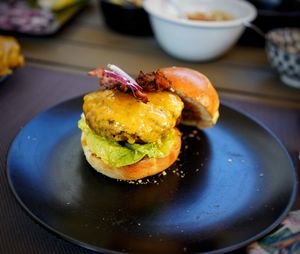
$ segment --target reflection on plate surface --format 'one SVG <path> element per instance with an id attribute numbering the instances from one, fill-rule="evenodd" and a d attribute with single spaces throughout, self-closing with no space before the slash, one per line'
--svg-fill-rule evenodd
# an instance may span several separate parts
<path id="1" fill-rule="evenodd" d="M 23 207 L 40 223 L 69 241 L 90 249 L 112 253 L 124 252 L 177 253 L 184 252 L 223 252 L 233 250 L 245 245 L 267 233 L 279 224 L 290 208 L 296 193 L 296 177 L 294 168 L 286 151 L 274 136 L 259 124 L 235 110 L 222 105 L 220 110 L 221 118 L 214 128 L 201 131 L 185 126 L 180 127 L 183 134 L 182 150 L 178 161 L 167 171 L 165 176 L 156 176 L 149 178 L 147 184 L 131 184 L 107 178 L 90 168 L 83 155 L 80 144 L 80 131 L 76 125 L 81 113 L 82 98 L 75 98 L 50 109 L 37 116 L 22 129 L 11 146 L 8 158 L 8 178 L 13 192 Z"/>
<path id="2" fill-rule="evenodd" d="M 9 75 L 3 75 L 5 76 L 0 76 L 0 84 L 6 80 L 7 79 Z"/>

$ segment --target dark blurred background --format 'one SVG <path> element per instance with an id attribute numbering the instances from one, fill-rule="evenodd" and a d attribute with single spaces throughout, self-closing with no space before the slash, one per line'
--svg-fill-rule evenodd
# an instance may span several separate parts
<path id="1" fill-rule="evenodd" d="M 247 0 L 255 5 L 258 11 L 258 15 L 256 19 L 253 23 L 261 29 L 265 33 L 275 28 L 284 27 L 300 27 L 300 0 Z M 245 45 L 256 46 L 264 46 L 264 39 L 255 32 L 250 29 L 247 29 L 239 41 L 239 44 Z"/>

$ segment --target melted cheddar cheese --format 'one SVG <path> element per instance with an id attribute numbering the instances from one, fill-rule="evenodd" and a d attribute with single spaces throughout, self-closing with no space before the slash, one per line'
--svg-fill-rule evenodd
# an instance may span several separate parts
<path id="1" fill-rule="evenodd" d="M 97 134 L 119 141 L 126 141 L 129 143 L 141 142 L 139 143 L 150 143 L 157 142 L 160 138 L 162 136 L 166 135 L 176 124 L 178 119 L 181 115 L 183 107 L 183 103 L 177 95 L 166 91 L 162 92 L 148 93 L 148 102 L 144 103 L 138 100 L 131 95 L 112 90 L 99 90 L 85 96 L 84 99 L 83 109 L 87 123 L 92 130 Z"/>

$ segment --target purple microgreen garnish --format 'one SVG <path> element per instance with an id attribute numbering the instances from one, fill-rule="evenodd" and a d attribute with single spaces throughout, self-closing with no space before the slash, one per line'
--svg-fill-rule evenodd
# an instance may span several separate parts
<path id="1" fill-rule="evenodd" d="M 119 90 L 123 92 L 127 92 L 128 88 L 130 89 L 135 98 L 142 100 L 145 104 L 148 100 L 146 94 L 142 92 L 142 87 L 138 85 L 138 83 L 124 71 L 115 65 L 109 64 L 106 66 L 111 70 L 107 70 L 103 68 L 98 68 L 88 73 L 91 76 L 98 77 L 100 81 L 100 85 L 108 86 L 108 85 Z"/>
<path id="2" fill-rule="evenodd" d="M 117 66 L 112 64 L 108 64 L 107 67 L 112 71 L 118 74 L 126 79 L 131 82 L 131 84 L 135 86 L 136 88 L 137 89 L 142 90 L 142 89 L 134 79 L 124 71 L 120 68 Z"/>

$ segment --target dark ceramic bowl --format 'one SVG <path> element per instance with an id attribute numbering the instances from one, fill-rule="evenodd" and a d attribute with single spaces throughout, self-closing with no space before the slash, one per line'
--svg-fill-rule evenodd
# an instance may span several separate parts
<path id="1" fill-rule="evenodd" d="M 102 12 L 106 25 L 113 30 L 124 34 L 142 36 L 152 35 L 152 30 L 149 22 L 148 15 L 142 7 L 137 6 L 133 4 L 123 4 L 125 5 L 116 4 L 108 0 L 99 0 L 100 7 L 100 11 Z"/>
<path id="2" fill-rule="evenodd" d="M 268 59 L 273 68 L 275 68 L 278 72 L 282 81 L 286 84 L 293 87 L 300 88 L 300 29 L 296 28 L 280 28 L 278 29 L 274 29 L 267 33 L 266 38 L 266 50 Z"/>

